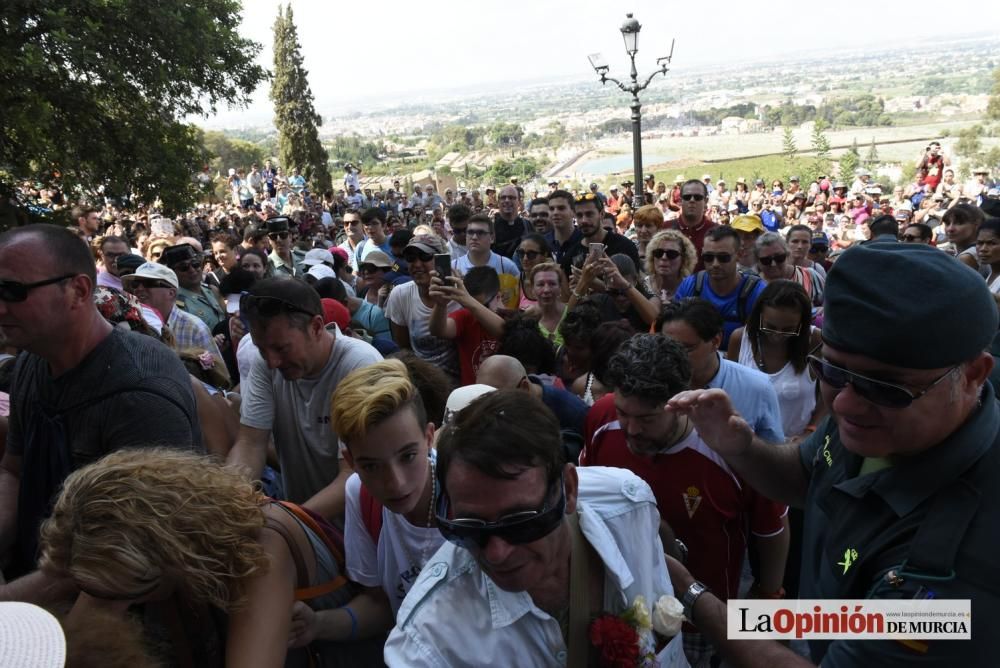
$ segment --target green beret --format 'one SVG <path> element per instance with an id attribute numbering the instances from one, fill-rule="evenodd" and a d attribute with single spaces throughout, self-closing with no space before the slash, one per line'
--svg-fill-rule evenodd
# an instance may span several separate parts
<path id="1" fill-rule="evenodd" d="M 822 335 L 824 342 L 839 351 L 866 356 L 885 364 L 913 369 L 936 369 L 949 367 L 973 358 L 989 348 L 998 330 L 997 304 L 980 274 L 949 255 L 931 246 L 878 241 L 854 247 L 843 253 L 833 266 L 827 279 Z"/>

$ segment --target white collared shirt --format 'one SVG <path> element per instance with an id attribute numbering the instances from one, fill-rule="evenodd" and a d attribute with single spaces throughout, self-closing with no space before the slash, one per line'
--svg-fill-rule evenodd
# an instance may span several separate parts
<path id="1" fill-rule="evenodd" d="M 429 560 L 398 611 L 397 624 L 385 645 L 384 660 L 391 667 L 501 666 L 566 666 L 567 650 L 558 621 L 536 606 L 527 592 L 504 592 L 482 571 L 470 552 L 447 542 Z M 663 594 L 673 594 L 658 533 L 659 516 L 650 486 L 628 470 L 603 467 L 577 468 L 579 480 L 578 516 L 582 533 L 605 564 L 604 611 L 620 613 L 641 594 L 651 606 Z M 658 654 L 661 667 L 687 666 L 680 633 Z"/>

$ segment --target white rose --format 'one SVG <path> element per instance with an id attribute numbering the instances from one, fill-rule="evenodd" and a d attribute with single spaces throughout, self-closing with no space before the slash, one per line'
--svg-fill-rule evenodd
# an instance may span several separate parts
<path id="1" fill-rule="evenodd" d="M 679 634 L 684 621 L 683 606 L 678 599 L 670 595 L 663 595 L 658 599 L 652 613 L 652 625 L 654 630 L 662 636 L 669 638 Z"/>

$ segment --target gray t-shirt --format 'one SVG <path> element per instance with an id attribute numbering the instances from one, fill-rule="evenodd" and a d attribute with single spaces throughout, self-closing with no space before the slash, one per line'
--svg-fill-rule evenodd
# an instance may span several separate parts
<path id="1" fill-rule="evenodd" d="M 369 343 L 340 334 L 333 325 L 330 330 L 336 338 L 328 361 L 318 377 L 287 381 L 278 370 L 270 370 L 259 354 L 255 356 L 249 373 L 242 383 L 241 423 L 247 426 L 272 432 L 279 459 L 287 499 L 296 503 L 303 503 L 332 482 L 339 473 L 339 439 L 330 427 L 330 398 L 340 381 L 352 371 L 382 360 L 382 356 Z"/>

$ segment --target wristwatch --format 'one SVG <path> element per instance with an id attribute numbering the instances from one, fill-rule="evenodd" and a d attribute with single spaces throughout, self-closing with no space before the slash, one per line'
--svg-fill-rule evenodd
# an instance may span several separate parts
<path id="1" fill-rule="evenodd" d="M 706 592 L 710 591 L 705 585 L 695 580 L 682 595 L 681 601 L 685 618 L 694 625 L 693 607 L 700 596 Z"/>

